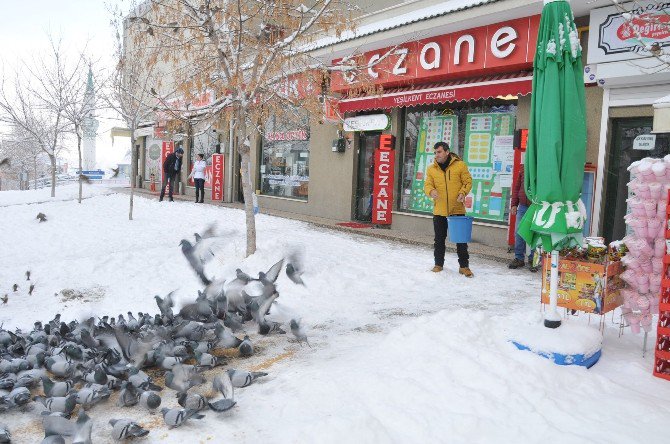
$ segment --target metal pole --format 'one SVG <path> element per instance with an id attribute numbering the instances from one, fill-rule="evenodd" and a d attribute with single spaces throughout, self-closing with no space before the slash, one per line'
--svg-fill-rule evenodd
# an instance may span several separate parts
<path id="1" fill-rule="evenodd" d="M 557 310 L 558 291 L 558 272 L 559 254 L 557 250 L 552 250 L 551 255 L 550 293 L 550 305 L 545 314 L 544 325 L 549 328 L 558 328 L 561 324 L 561 320 L 560 315 Z"/>

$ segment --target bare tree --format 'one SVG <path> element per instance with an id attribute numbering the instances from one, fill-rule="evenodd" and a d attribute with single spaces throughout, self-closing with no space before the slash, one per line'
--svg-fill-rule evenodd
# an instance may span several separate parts
<path id="1" fill-rule="evenodd" d="M 355 27 L 357 8 L 342 0 L 292 0 L 259 2 L 234 0 L 148 0 L 141 3 L 127 19 L 128 37 L 135 45 L 156 50 L 160 61 L 169 67 L 169 74 L 151 86 L 160 111 L 167 114 L 174 125 L 203 122 L 216 126 L 224 122 L 232 122 L 238 151 L 241 156 L 241 171 L 247 230 L 247 256 L 256 251 L 256 233 L 253 209 L 250 158 L 252 140 L 263 136 L 263 124 L 271 116 L 286 121 L 294 120 L 302 123 L 306 114 L 319 121 L 323 113 L 323 98 L 327 94 L 329 66 L 310 55 L 309 48 L 321 38 L 340 34 Z M 201 100 L 210 94 L 213 100 Z"/>
<path id="2" fill-rule="evenodd" d="M 151 121 L 154 117 L 155 99 L 151 91 L 157 80 L 158 73 L 157 66 L 157 56 L 152 50 L 141 45 L 137 45 L 125 38 L 128 23 L 125 19 L 123 12 L 118 7 L 111 11 L 113 15 L 112 22 L 116 29 L 116 48 L 115 52 L 117 64 L 105 91 L 104 100 L 107 106 L 119 114 L 130 131 L 131 153 L 129 220 L 133 220 L 134 196 L 134 191 L 138 174 L 137 168 L 136 131 L 143 122 Z"/>
<path id="3" fill-rule="evenodd" d="M 30 63 L 23 61 L 14 70 L 11 82 L 3 77 L 0 83 L 0 121 L 18 129 L 30 140 L 38 146 L 48 157 L 51 165 L 51 196 L 55 198 L 56 177 L 57 167 L 56 163 L 57 157 L 63 149 L 62 142 L 68 130 L 68 124 L 65 114 L 66 100 L 64 86 L 61 82 L 52 83 L 44 81 L 46 72 L 52 73 L 56 71 L 60 63 L 60 47 L 51 39 L 51 46 L 48 54 L 43 57 L 37 57 Z"/>
<path id="4" fill-rule="evenodd" d="M 0 161 L 7 159 L 7 161 L 0 170 L 4 178 L 15 178 L 20 190 L 25 185 L 29 186 L 29 180 L 32 175 L 33 188 L 37 188 L 37 178 L 45 174 L 50 171 L 48 159 L 46 155 L 36 142 L 32 140 L 30 135 L 18 127 L 10 127 L 10 132 L 0 138 Z M 27 183 L 22 183 L 22 172 L 28 177 Z M 3 190 L 8 188 L 5 184 Z"/>

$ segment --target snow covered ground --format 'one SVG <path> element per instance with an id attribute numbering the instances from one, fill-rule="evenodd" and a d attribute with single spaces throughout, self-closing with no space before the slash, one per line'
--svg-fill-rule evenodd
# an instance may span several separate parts
<path id="1" fill-rule="evenodd" d="M 260 350 L 256 356 L 236 363 L 239 368 L 265 369 L 271 374 L 255 385 L 236 391 L 237 407 L 223 415 L 208 411 L 206 418 L 169 431 L 159 417 L 134 408 L 119 409 L 110 402 L 92 408 L 95 442 L 110 442 L 108 418 L 129 417 L 152 428 L 145 442 L 334 443 L 344 440 L 357 443 L 496 442 L 663 442 L 670 417 L 670 383 L 651 376 L 652 352 L 642 358 L 642 337 L 627 333 L 620 339 L 609 315 L 601 361 L 591 369 L 558 367 L 532 353 L 517 351 L 508 341 L 511 330 L 540 319 L 540 275 L 473 258 L 471 266 L 476 275 L 471 281 L 458 275 L 455 255 L 448 256 L 445 273 L 431 274 L 432 251 L 314 228 L 305 223 L 258 215 L 259 249 L 255 255 L 244 260 L 243 215 L 242 211 L 182 202 L 172 203 L 136 198 L 135 221 L 127 221 L 128 195 L 93 196 L 80 205 L 73 201 L 52 201 L 30 205 L 6 205 L 47 199 L 3 192 L 0 196 L 0 294 L 9 293 L 9 303 L 0 306 L 0 320 L 6 328 L 29 328 L 36 319 L 49 320 L 58 312 L 66 318 L 140 311 L 157 312 L 153 297 L 177 289 L 181 303 L 195 299 L 198 281 L 181 254 L 178 243 L 215 220 L 230 240 L 207 270 L 212 276 L 229 276 L 238 266 L 253 276 L 296 248 L 305 253 L 307 288 L 295 286 L 283 273 L 279 279 L 279 311 L 298 314 L 306 325 L 312 348 L 301 347 L 283 336 L 252 337 Z M 41 429 L 37 408 L 27 414 L 7 413 L 0 420 L 9 424 L 17 442 L 39 442 Z M 37 289 L 28 297 L 24 273 L 30 269 Z M 67 299 L 61 290 L 77 289 L 86 295 L 80 299 Z M 39 224 L 34 218 L 38 211 L 47 214 L 48 222 Z M 176 400 L 164 393 L 163 404 L 176 407 Z M 589 318 L 582 316 L 567 321 L 586 324 Z M 21 286 L 16 294 L 10 290 L 14 282 Z"/>

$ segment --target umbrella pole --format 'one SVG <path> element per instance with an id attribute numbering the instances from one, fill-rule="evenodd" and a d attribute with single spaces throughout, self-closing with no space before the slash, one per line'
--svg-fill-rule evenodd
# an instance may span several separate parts
<path id="1" fill-rule="evenodd" d="M 558 293 L 558 270 L 559 254 L 557 250 L 552 250 L 551 255 L 550 287 L 550 304 L 548 309 L 545 314 L 544 325 L 548 328 L 558 328 L 561 324 L 561 319 L 557 309 Z"/>

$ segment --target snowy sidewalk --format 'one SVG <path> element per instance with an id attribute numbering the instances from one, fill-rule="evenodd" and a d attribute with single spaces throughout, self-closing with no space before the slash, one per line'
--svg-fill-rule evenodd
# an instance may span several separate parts
<path id="1" fill-rule="evenodd" d="M 433 248 L 433 232 L 423 234 L 376 228 L 359 229 L 338 225 L 341 221 L 325 218 L 263 208 L 261 213 L 278 217 L 305 222 L 318 227 L 391 241 L 409 245 Z M 476 242 L 469 242 L 469 251 L 471 255 L 503 263 L 509 263 L 513 258 L 513 254 L 504 248 L 493 247 Z M 230 208 L 243 209 L 243 203 L 234 203 L 214 202 L 206 199 L 205 204 Z M 143 189 L 135 189 L 136 194 L 157 199 L 158 193 Z M 174 195 L 175 200 L 179 201 L 192 202 L 194 197 L 183 195 Z M 456 253 L 456 247 L 447 241 L 447 252 Z M 129 188 L 117 188 L 117 192 L 129 193 Z"/>
<path id="2" fill-rule="evenodd" d="M 146 443 L 234 442 L 239 443 L 339 443 L 344 440 L 359 443 L 597 443 L 664 442 L 670 420 L 670 383 L 651 376 L 652 354 L 641 357 L 641 337 L 627 333 L 620 338 L 608 315 L 602 358 L 592 369 L 559 367 L 531 353 L 519 351 L 508 341 L 511 330 L 540 319 L 540 275 L 509 270 L 503 265 L 478 258 L 472 260 L 474 280 L 458 275 L 455 255 L 449 255 L 444 273 L 431 273 L 432 250 L 319 228 L 303 222 L 262 214 L 258 216 L 258 252 L 246 259 L 242 210 L 184 202 L 173 206 L 140 196 L 135 199 L 135 221 L 127 221 L 128 195 L 95 196 L 82 202 L 71 201 L 2 207 L 4 196 L 0 192 L 0 242 L 9 248 L 0 249 L 0 292 L 10 294 L 8 303 L 0 306 L 0 320 L 6 328 L 30 328 L 34 320 L 49 320 L 59 311 L 66 320 L 98 315 L 157 310 L 152 296 L 177 289 L 178 305 L 191 302 L 201 286 L 180 252 L 178 242 L 217 220 L 228 241 L 206 271 L 211 275 L 230 276 L 237 267 L 254 275 L 297 247 L 304 252 L 307 288 L 296 286 L 283 274 L 278 278 L 279 305 L 273 308 L 303 319 L 312 348 L 290 342 L 287 334 L 261 337 L 250 331 L 259 353 L 234 365 L 250 370 L 262 369 L 270 374 L 260 382 L 235 392 L 237 407 L 225 414 L 206 413 L 205 419 L 168 431 L 159 415 L 106 403 L 91 408 L 96 444 L 111 443 L 109 418 L 131 417 L 152 430 Z M 34 443 L 42 439 L 38 407 L 28 411 L 3 414 L 2 421 L 11 427 L 14 443 Z M 30 268 L 36 287 L 32 297 L 26 293 L 24 272 Z M 165 407 L 175 407 L 174 391 L 162 394 Z M 38 223 L 34 218 L 38 210 L 47 215 L 47 223 Z M 67 298 L 63 289 L 77 290 L 83 297 Z M 583 315 L 566 321 L 587 325 L 588 317 Z M 19 283 L 18 293 L 11 292 L 12 283 Z"/>

